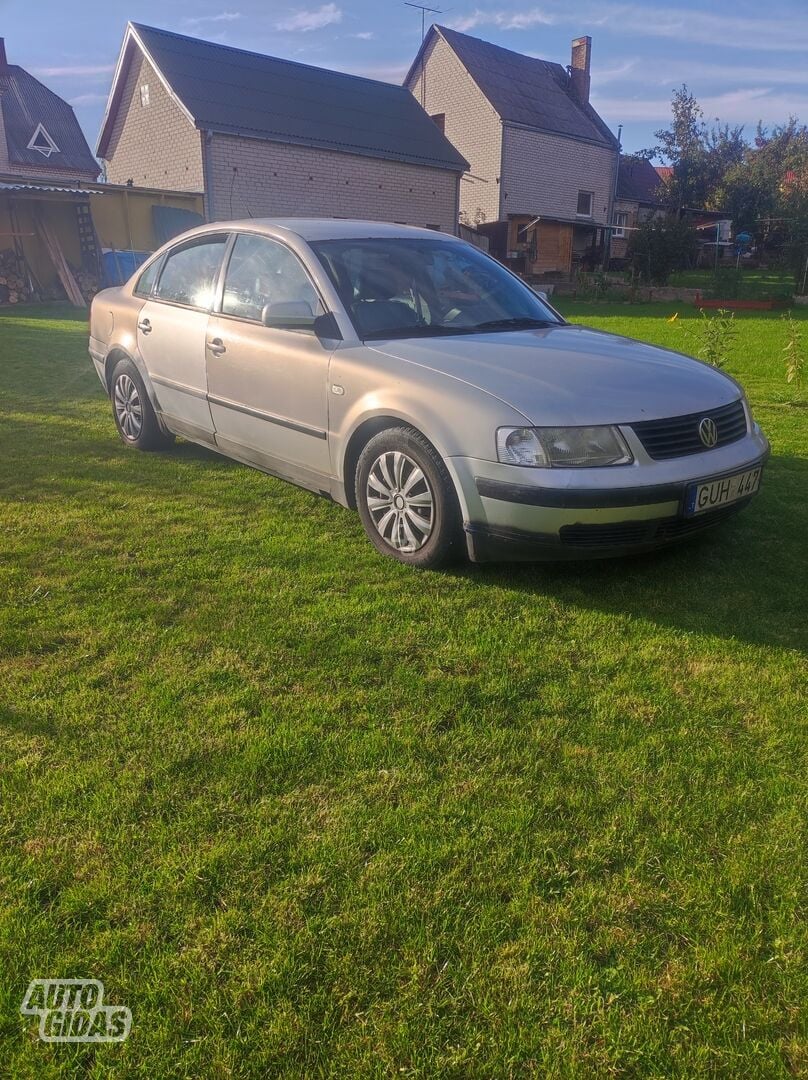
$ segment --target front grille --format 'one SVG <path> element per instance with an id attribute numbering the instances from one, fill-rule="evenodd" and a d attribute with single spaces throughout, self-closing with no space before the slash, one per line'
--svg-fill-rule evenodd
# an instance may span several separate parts
<path id="1" fill-rule="evenodd" d="M 664 520 L 634 521 L 600 524 L 581 524 L 564 526 L 559 530 L 562 544 L 584 549 L 597 549 L 618 548 L 668 542 L 686 538 L 718 524 L 742 508 L 748 500 L 744 500 L 713 512 L 691 518 L 673 518 Z"/>
<path id="2" fill-rule="evenodd" d="M 741 400 L 722 407 L 661 420 L 635 422 L 630 425 L 650 457 L 656 460 L 663 460 L 703 452 L 707 449 L 699 435 L 699 423 L 706 418 L 713 419 L 717 428 L 717 441 L 714 448 L 723 446 L 743 438 L 747 432 L 746 415 Z"/>

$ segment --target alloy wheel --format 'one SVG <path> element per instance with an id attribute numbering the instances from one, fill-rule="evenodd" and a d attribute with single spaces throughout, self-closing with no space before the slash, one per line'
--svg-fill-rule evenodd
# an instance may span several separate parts
<path id="1" fill-rule="evenodd" d="M 131 441 L 137 440 L 143 428 L 143 415 L 142 406 L 136 384 L 128 374 L 122 373 L 117 378 L 114 385 L 113 398 L 115 413 L 120 428 L 125 437 Z"/>
<path id="2" fill-rule="evenodd" d="M 420 550 L 427 542 L 433 530 L 435 510 L 433 494 L 424 472 L 416 462 L 400 451 L 388 451 L 381 454 L 374 462 L 369 471 L 366 487 L 367 506 L 375 528 L 384 541 L 399 552 L 410 553 Z"/>

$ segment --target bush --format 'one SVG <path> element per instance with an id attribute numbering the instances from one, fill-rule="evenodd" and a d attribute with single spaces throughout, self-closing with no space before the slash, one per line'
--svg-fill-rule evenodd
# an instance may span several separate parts
<path id="1" fill-rule="evenodd" d="M 631 235 L 628 247 L 628 257 L 635 274 L 644 281 L 659 285 L 665 285 L 674 271 L 690 268 L 694 264 L 697 247 L 696 234 L 689 224 L 674 217 L 652 218 L 642 223 Z"/>

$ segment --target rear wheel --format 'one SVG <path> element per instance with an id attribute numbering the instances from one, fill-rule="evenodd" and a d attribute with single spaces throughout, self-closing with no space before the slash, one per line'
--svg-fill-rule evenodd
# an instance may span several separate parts
<path id="1" fill-rule="evenodd" d="M 160 449 L 169 446 L 173 441 L 173 437 L 164 433 L 160 427 L 146 391 L 141 375 L 132 361 L 124 357 L 115 366 L 111 379 L 110 394 L 116 426 L 124 443 L 142 450 Z"/>
<path id="2" fill-rule="evenodd" d="M 403 426 L 383 431 L 369 441 L 359 458 L 356 475 L 356 502 L 363 525 L 370 540 L 379 551 L 405 563 L 424 568 L 432 568 L 444 565 L 456 558 L 460 548 L 460 512 L 453 484 L 443 461 L 428 441 L 415 429 Z"/>

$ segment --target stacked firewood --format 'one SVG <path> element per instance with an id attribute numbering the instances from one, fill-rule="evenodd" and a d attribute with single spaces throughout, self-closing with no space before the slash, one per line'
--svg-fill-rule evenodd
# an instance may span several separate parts
<path id="1" fill-rule="evenodd" d="M 24 302 L 30 298 L 28 284 L 24 276 L 20 261 L 13 250 L 8 249 L 0 251 L 0 303 L 14 304 Z"/>
<path id="2" fill-rule="evenodd" d="M 83 268 L 73 269 L 73 274 L 84 298 L 87 303 L 91 301 L 94 295 L 98 292 L 100 287 L 97 275 Z"/>

